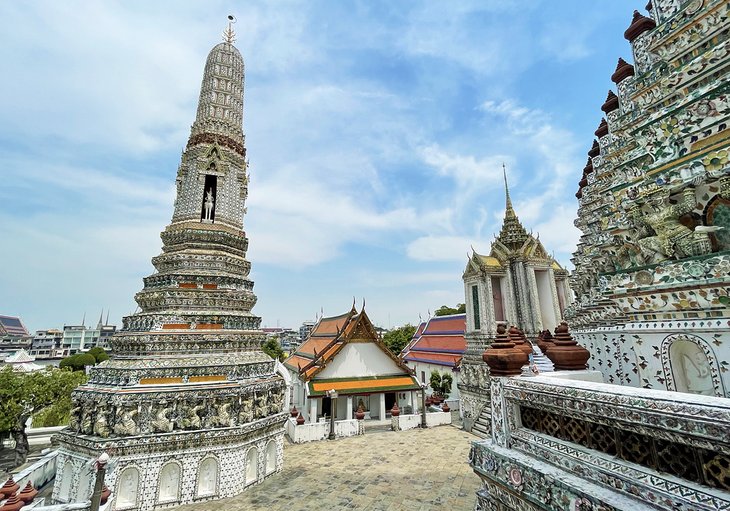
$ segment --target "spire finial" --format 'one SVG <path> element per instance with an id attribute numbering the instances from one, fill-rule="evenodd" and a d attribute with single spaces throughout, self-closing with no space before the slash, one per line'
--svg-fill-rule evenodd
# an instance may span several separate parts
<path id="1" fill-rule="evenodd" d="M 506 167 L 503 162 L 503 174 L 505 187 L 506 205 L 506 215 L 514 215 L 513 207 L 511 201 L 508 185 L 506 174 Z"/>
<path id="2" fill-rule="evenodd" d="M 223 33 L 223 40 L 227 43 L 231 44 L 235 42 L 235 32 L 231 26 L 236 22 L 236 18 L 232 15 L 228 15 L 228 25 L 227 29 Z"/>

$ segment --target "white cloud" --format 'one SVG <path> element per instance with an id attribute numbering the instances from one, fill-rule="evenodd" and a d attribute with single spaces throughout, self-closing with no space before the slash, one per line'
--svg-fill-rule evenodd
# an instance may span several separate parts
<path id="1" fill-rule="evenodd" d="M 470 248 L 475 242 L 475 239 L 465 236 L 448 236 L 428 235 L 417 238 L 408 244 L 407 249 L 407 254 L 410 258 L 421 261 L 467 261 Z"/>

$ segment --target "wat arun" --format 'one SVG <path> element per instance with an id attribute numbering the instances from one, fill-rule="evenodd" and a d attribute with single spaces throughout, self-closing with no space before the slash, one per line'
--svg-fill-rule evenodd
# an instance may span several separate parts
<path id="1" fill-rule="evenodd" d="M 74 391 L 70 426 L 61 433 L 53 500 L 58 503 L 84 501 L 90 497 L 94 475 L 94 461 L 104 452 L 110 457 L 105 481 L 112 493 L 111 509 L 149 510 L 233 496 L 282 469 L 285 383 L 276 370 L 276 362 L 260 349 L 265 337 L 260 328 L 260 318 L 251 312 L 256 302 L 246 253 L 249 241 L 242 227 L 249 180 L 243 121 L 244 61 L 234 43 L 234 35 L 230 23 L 223 42 L 211 49 L 205 65 L 196 118 L 177 173 L 175 206 L 171 222 L 162 233 L 163 252 L 152 259 L 156 271 L 144 279 L 144 288 L 135 296 L 139 311 L 123 319 L 123 328 L 112 338 L 113 358 L 90 369 L 89 381 Z"/>

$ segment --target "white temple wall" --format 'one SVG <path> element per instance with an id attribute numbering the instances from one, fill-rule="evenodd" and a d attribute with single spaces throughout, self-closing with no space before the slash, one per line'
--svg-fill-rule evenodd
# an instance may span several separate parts
<path id="1" fill-rule="evenodd" d="M 670 321 L 659 323 L 647 323 L 623 325 L 611 328 L 602 328 L 594 330 L 573 330 L 573 337 L 590 351 L 589 368 L 603 372 L 605 382 L 643 388 L 686 392 L 724 397 L 730 397 L 730 332 L 726 319 L 719 320 Z"/>
<path id="2" fill-rule="evenodd" d="M 258 435 L 247 442 L 222 447 L 208 446 L 179 452 L 173 455 L 167 454 L 156 455 L 149 453 L 144 456 L 125 456 L 111 459 L 107 468 L 106 483 L 113 493 L 110 510 L 124 510 L 149 511 L 160 507 L 234 496 L 242 491 L 245 486 L 263 481 L 265 477 L 281 470 L 283 463 L 283 427 L 263 435 Z M 58 456 L 57 475 L 63 482 L 53 496 L 54 502 L 68 502 L 63 494 L 70 494 L 73 500 L 89 499 L 80 494 L 87 486 L 92 489 L 93 477 L 88 477 L 94 460 L 80 457 L 61 449 Z M 247 482 L 246 472 L 252 473 L 248 465 L 248 455 L 251 448 L 256 448 L 256 479 Z M 275 466 L 272 470 L 272 452 L 276 453 Z M 215 470 L 200 470 L 214 466 L 210 459 L 215 459 Z M 169 466 L 177 469 L 169 471 Z"/>
<path id="3" fill-rule="evenodd" d="M 459 399 L 459 391 L 457 387 L 459 381 L 460 371 L 453 371 L 451 367 L 436 364 L 432 364 L 421 362 L 407 361 L 408 366 L 413 368 L 415 372 L 415 376 L 420 384 L 422 381 L 422 372 L 425 377 L 425 382 L 427 386 L 426 391 L 427 395 L 433 392 L 429 384 L 431 372 L 435 370 L 440 373 L 447 373 L 452 376 L 453 380 L 451 391 L 449 394 L 449 400 Z"/>
<path id="4" fill-rule="evenodd" d="M 354 342 L 345 345 L 342 349 L 314 379 L 362 377 L 403 373 L 403 370 L 374 343 L 360 343 Z"/>

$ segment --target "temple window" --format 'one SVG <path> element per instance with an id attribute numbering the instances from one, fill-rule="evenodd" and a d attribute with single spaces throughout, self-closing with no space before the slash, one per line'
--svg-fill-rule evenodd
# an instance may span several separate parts
<path id="1" fill-rule="evenodd" d="M 492 291 L 492 297 L 494 306 L 495 314 L 495 320 L 499 322 L 505 320 L 504 302 L 501 283 L 501 277 L 491 277 Z"/>
<path id="2" fill-rule="evenodd" d="M 474 329 L 479 331 L 481 328 L 480 312 L 478 290 L 478 286 L 474 285 L 471 287 L 472 293 L 472 297 Z"/>

